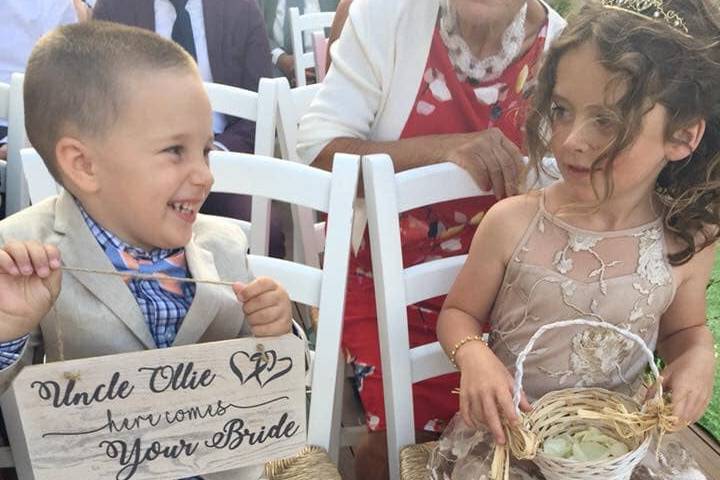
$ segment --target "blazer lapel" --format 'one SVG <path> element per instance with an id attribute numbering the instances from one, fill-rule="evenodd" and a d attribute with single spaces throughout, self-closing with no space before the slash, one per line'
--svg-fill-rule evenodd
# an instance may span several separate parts
<path id="1" fill-rule="evenodd" d="M 209 326 L 215 320 L 221 305 L 221 300 L 223 296 L 233 295 L 230 299 L 234 299 L 234 293 L 226 286 L 197 283 L 195 296 L 188 312 L 185 317 L 173 343 L 173 346 L 192 344 L 198 342 Z M 214 258 L 211 252 L 198 246 L 192 239 L 185 249 L 187 265 L 189 270 L 192 274 L 193 278 L 209 280 L 219 280 L 219 276 L 215 265 Z"/>
<path id="2" fill-rule="evenodd" d="M 224 5 L 228 2 L 223 2 L 215 0 L 202 0 L 205 31 L 210 67 L 214 82 L 219 83 L 227 83 L 225 72 L 223 69 L 223 50 L 222 45 L 224 30 Z"/>
<path id="3" fill-rule="evenodd" d="M 55 219 L 55 229 L 62 237 L 58 245 L 64 264 L 68 266 L 107 271 L 115 270 L 87 226 L 72 196 L 64 191 L 58 197 Z M 147 326 L 143 315 L 132 293 L 121 277 L 83 272 L 65 272 L 64 274 L 73 276 L 116 315 L 149 350 L 157 347 Z M 92 316 L 92 311 L 86 313 Z"/>

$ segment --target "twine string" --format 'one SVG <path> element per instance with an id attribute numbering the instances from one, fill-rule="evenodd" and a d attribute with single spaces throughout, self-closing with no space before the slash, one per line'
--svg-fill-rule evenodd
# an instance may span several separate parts
<path id="1" fill-rule="evenodd" d="M 102 270 L 67 266 L 61 266 L 61 270 L 65 271 L 94 274 L 116 276 L 125 278 L 129 278 L 141 280 L 158 280 L 156 281 L 169 280 L 176 281 L 185 283 L 208 284 L 226 286 L 232 287 L 236 282 L 225 281 L 219 280 L 201 279 L 163 275 L 153 274 L 147 274 L 131 272 L 123 272 L 106 270 Z"/>

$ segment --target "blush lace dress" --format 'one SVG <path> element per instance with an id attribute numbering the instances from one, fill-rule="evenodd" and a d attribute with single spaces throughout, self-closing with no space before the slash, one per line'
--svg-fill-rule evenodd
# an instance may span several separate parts
<path id="1" fill-rule="evenodd" d="M 656 345 L 660 317 L 673 300 L 675 289 L 672 269 L 667 260 L 662 219 L 628 230 L 601 232 L 578 229 L 545 211 L 543 195 L 538 195 L 538 210 L 514 252 L 490 317 L 490 347 L 513 375 L 516 357 L 541 325 L 563 320 L 582 318 L 615 324 L 640 336 L 652 351 Z M 598 386 L 630 395 L 644 395 L 642 377 L 646 367 L 646 358 L 635 343 L 609 330 L 583 327 L 568 327 L 549 331 L 540 338 L 524 364 L 524 389 L 530 403 L 552 390 L 576 387 Z M 487 480 L 489 476 L 494 444 L 491 433 L 466 426 L 458 413 L 448 426 L 430 457 L 429 465 L 432 480 Z M 655 459 L 654 450 L 634 472 L 633 480 L 655 479 L 692 480 L 705 478 L 690 456 L 677 444 L 666 436 L 659 457 Z M 513 461 L 511 479 L 533 479 L 542 477 L 532 464 Z"/>

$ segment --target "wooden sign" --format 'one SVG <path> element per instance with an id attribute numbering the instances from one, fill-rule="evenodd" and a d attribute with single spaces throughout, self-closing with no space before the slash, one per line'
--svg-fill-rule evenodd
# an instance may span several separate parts
<path id="1" fill-rule="evenodd" d="M 306 421 L 303 342 L 295 336 L 268 339 L 249 338 L 30 366 L 22 370 L 1 400 L 16 467 L 21 479 L 175 479 L 260 464 L 268 460 L 294 455 L 305 445 Z"/>

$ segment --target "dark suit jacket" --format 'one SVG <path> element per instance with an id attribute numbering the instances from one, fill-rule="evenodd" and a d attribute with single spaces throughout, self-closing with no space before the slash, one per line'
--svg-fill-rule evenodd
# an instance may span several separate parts
<path id="1" fill-rule="evenodd" d="M 276 18 L 277 10 L 278 0 L 258 0 L 261 4 L 264 17 L 267 34 L 270 40 L 271 49 L 280 48 L 289 54 L 293 54 L 292 43 L 289 33 L 289 16 L 290 0 L 285 0 L 285 15 L 284 19 L 285 23 L 284 45 L 279 45 L 273 37 L 273 29 Z M 334 12 L 340 0 L 319 0 L 319 4 L 321 12 Z M 301 14 L 303 13 L 304 4 L 304 0 L 296 0 Z"/>
<path id="2" fill-rule="evenodd" d="M 209 61 L 214 82 L 257 91 L 260 77 L 272 77 L 272 69 L 269 44 L 262 16 L 259 10 L 256 0 L 202 0 Z M 154 0 L 98 0 L 93 11 L 93 19 L 112 21 L 155 31 Z M 217 136 L 217 140 L 233 151 L 244 152 L 254 152 L 254 123 L 228 116 L 228 123 L 225 131 Z"/>

